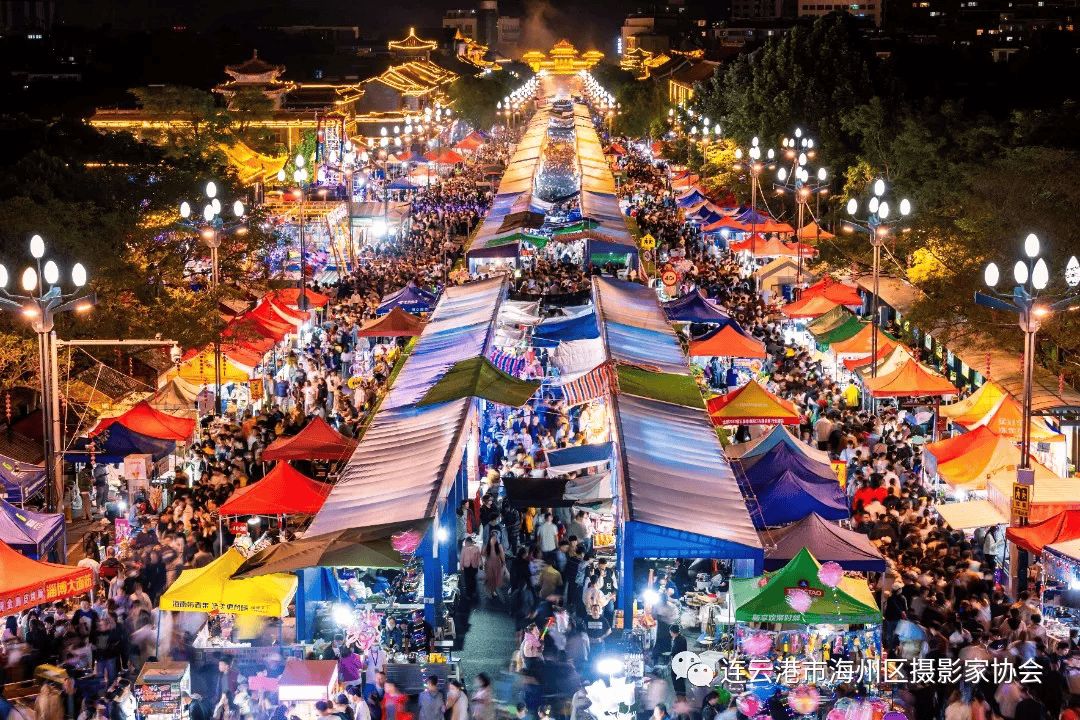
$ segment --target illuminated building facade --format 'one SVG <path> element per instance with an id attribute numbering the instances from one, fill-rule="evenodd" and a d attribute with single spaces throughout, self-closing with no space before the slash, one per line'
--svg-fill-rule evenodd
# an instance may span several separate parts
<path id="1" fill-rule="evenodd" d="M 536 73 L 543 71 L 555 75 L 569 75 L 576 74 L 584 70 L 591 70 L 604 56 L 602 52 L 591 50 L 579 55 L 578 50 L 564 38 L 554 46 L 548 54 L 538 51 L 531 51 L 523 54 L 521 59 Z"/>

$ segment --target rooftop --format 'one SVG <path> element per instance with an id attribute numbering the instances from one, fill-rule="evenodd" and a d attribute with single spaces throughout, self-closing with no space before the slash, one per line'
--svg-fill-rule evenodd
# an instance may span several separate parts
<path id="1" fill-rule="evenodd" d="M 258 50 L 253 50 L 253 56 L 242 64 L 226 66 L 226 72 L 235 78 L 240 79 L 238 76 L 250 75 L 260 75 L 271 74 L 278 75 L 284 72 L 284 66 L 276 65 L 271 65 L 258 57 Z"/>

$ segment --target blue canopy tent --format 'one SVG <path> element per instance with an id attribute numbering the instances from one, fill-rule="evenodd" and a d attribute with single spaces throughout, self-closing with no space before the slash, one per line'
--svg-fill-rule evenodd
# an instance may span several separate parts
<path id="1" fill-rule="evenodd" d="M 777 424 L 769 433 L 749 442 L 732 445 L 725 450 L 728 458 L 748 460 L 765 454 L 780 444 L 784 445 L 796 452 L 823 463 L 829 462 L 828 453 L 813 448 L 800 440 L 782 424 Z"/>
<path id="2" fill-rule="evenodd" d="M 79 464 L 89 462 L 90 458 L 89 446 L 93 441 L 95 458 L 99 463 L 114 464 L 122 463 L 128 455 L 150 454 L 155 462 L 165 457 L 174 451 L 176 442 L 151 437 L 137 433 L 118 423 L 115 423 L 91 438 L 79 438 L 72 444 L 72 449 L 64 453 L 65 460 Z"/>
<path id="3" fill-rule="evenodd" d="M 767 216 L 750 208 L 745 208 L 736 213 L 735 219 L 743 223 L 765 224 L 771 219 Z"/>
<path id="4" fill-rule="evenodd" d="M 299 580 L 295 601 L 297 609 L 297 641 L 307 641 L 314 638 L 316 613 L 312 604 L 326 601 L 353 604 L 348 594 L 334 576 L 334 567 L 308 567 L 296 572 Z"/>
<path id="5" fill-rule="evenodd" d="M 11 503 L 23 504 L 43 490 L 46 482 L 46 474 L 44 468 L 40 466 L 20 462 L 5 456 L 0 456 L 0 489 L 3 493 L 3 498 Z"/>
<path id="6" fill-rule="evenodd" d="M 60 513 L 52 514 L 42 514 L 18 508 L 7 502 L 0 499 L 0 540 L 32 560 L 47 560 L 63 564 L 66 560 L 66 548 L 64 514 Z"/>
<path id="7" fill-rule="evenodd" d="M 798 449 L 789 446 L 785 443 L 777 443 L 774 447 L 761 454 L 749 457 L 740 458 L 735 461 L 748 478 L 761 478 L 763 482 L 780 474 L 785 470 L 791 470 L 804 479 L 809 480 L 838 482 L 837 475 L 829 464 L 812 458 Z"/>
<path id="8" fill-rule="evenodd" d="M 677 205 L 682 208 L 689 208 L 700 204 L 708 200 L 708 199 L 698 188 L 694 187 L 687 193 L 676 199 Z"/>
<path id="9" fill-rule="evenodd" d="M 625 244 L 617 242 L 601 240 L 590 238 L 587 242 L 589 263 L 599 256 L 612 256 L 627 255 L 627 265 L 628 269 L 633 269 L 637 267 L 638 257 L 638 249 L 635 245 Z"/>
<path id="10" fill-rule="evenodd" d="M 679 322 L 735 324 L 735 322 L 728 313 L 704 299 L 698 292 L 695 291 L 681 297 L 663 303 L 663 309 L 669 321 Z M 736 328 L 740 330 L 736 323 Z"/>
<path id="11" fill-rule="evenodd" d="M 846 497 L 843 490 L 835 479 L 831 482 L 805 479 L 791 470 L 785 470 L 778 476 L 771 476 L 770 480 L 751 484 L 760 512 L 751 514 L 757 528 L 784 526 L 801 520 L 811 513 L 815 513 L 827 520 L 842 520 L 850 517 L 846 504 Z"/>
<path id="12" fill-rule="evenodd" d="M 381 304 L 377 310 L 376 315 L 382 315 L 388 313 L 395 307 L 399 307 L 404 311 L 412 313 L 427 313 L 434 310 L 437 300 L 437 295 L 416 285 L 411 280 L 407 285 L 399 290 L 384 297 Z"/>
<path id="13" fill-rule="evenodd" d="M 534 346 L 545 347 L 556 347 L 560 342 L 587 339 L 594 339 L 599 337 L 599 330 L 594 313 L 586 313 L 577 317 L 565 318 L 557 318 L 543 321 L 533 330 L 532 337 Z"/>
<path id="14" fill-rule="evenodd" d="M 605 442 L 594 444 L 580 445 L 547 452 L 548 468 L 549 473 L 565 473 L 612 460 L 613 442 Z"/>
<path id="15" fill-rule="evenodd" d="M 388 188 L 394 190 L 412 190 L 419 189 L 420 186 L 412 182 L 406 177 L 402 177 L 394 180 L 387 185 Z"/>

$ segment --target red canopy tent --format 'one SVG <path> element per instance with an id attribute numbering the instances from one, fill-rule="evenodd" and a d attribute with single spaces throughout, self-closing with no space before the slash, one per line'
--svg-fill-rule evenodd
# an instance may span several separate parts
<path id="1" fill-rule="evenodd" d="M 293 308 L 298 306 L 299 288 L 291 287 L 271 291 L 267 293 L 265 297 L 269 298 L 280 304 Z M 329 296 L 307 289 L 305 292 L 309 307 L 321 307 L 326 305 L 330 300 Z"/>
<path id="2" fill-rule="evenodd" d="M 280 324 L 285 323 L 296 326 L 300 325 L 310 317 L 310 313 L 289 308 L 269 297 L 264 297 L 254 308 L 246 314 Z"/>
<path id="3" fill-rule="evenodd" d="M 275 439 L 264 451 L 261 458 L 265 461 L 278 460 L 344 460 L 351 456 L 357 445 L 357 440 L 347 438 L 336 431 L 320 417 L 315 417 L 297 435 Z"/>
<path id="4" fill-rule="evenodd" d="M 155 438 L 179 441 L 185 441 L 191 437 L 196 423 L 194 419 L 179 418 L 154 409 L 147 401 L 141 401 L 124 414 L 116 417 L 103 419 L 90 433 L 91 438 L 111 425 L 117 423 L 139 434 Z"/>
<path id="5" fill-rule="evenodd" d="M 223 355 L 236 363 L 247 367 L 254 368 L 260 363 L 264 353 L 268 350 L 270 346 L 262 348 L 261 344 L 256 347 L 246 343 L 242 345 L 222 344 L 221 351 Z"/>
<path id="6" fill-rule="evenodd" d="M 910 359 L 890 374 L 866 379 L 865 384 L 872 397 L 915 397 L 955 395 L 958 391 L 947 378 L 931 373 L 914 360 Z"/>
<path id="7" fill-rule="evenodd" d="M 805 296 L 797 301 L 781 307 L 781 312 L 786 316 L 792 318 L 816 318 L 836 308 L 839 304 L 826 298 L 819 296 Z"/>
<path id="8" fill-rule="evenodd" d="M 76 567 L 36 561 L 25 557 L 0 540 L 0 605 L 8 615 L 41 604 L 87 593 L 93 591 L 94 575 L 90 568 Z"/>
<path id="9" fill-rule="evenodd" d="M 803 298 L 820 295 L 837 303 L 847 306 L 863 306 L 863 300 L 854 286 L 839 282 L 827 277 L 821 281 L 805 289 L 802 294 Z"/>
<path id="10" fill-rule="evenodd" d="M 751 225 L 739 221 L 730 216 L 726 216 L 715 222 L 703 226 L 702 230 L 706 232 L 714 232 L 726 228 L 741 231 L 751 231 Z"/>
<path id="11" fill-rule="evenodd" d="M 282 339 L 289 333 L 294 331 L 294 326 L 283 321 L 278 322 L 246 313 L 235 318 L 227 324 L 223 332 L 223 337 L 234 340 L 237 344 L 246 345 L 257 350 L 262 346 L 262 340 L 266 339 L 272 341 L 270 345 Z"/>
<path id="12" fill-rule="evenodd" d="M 450 149 L 442 148 L 444 149 L 430 151 L 423 156 L 430 162 L 445 164 L 457 164 L 466 161 L 462 156 Z"/>
<path id="13" fill-rule="evenodd" d="M 482 145 L 482 141 L 471 136 L 467 136 L 456 143 L 453 147 L 460 150 L 474 151 Z"/>
<path id="14" fill-rule="evenodd" d="M 731 325 L 727 325 L 718 332 L 705 340 L 696 340 L 689 342 L 689 356 L 707 356 L 764 359 L 768 356 L 764 345 L 756 339 L 749 337 L 738 331 Z"/>
<path id="15" fill-rule="evenodd" d="M 365 323 L 356 333 L 358 337 L 411 337 L 420 335 L 425 323 L 417 317 L 395 306 L 390 312 L 383 316 Z"/>
<path id="16" fill-rule="evenodd" d="M 1045 546 L 1057 543 L 1080 539 L 1080 510 L 1066 510 L 1038 523 L 1021 527 L 1009 527 L 1006 531 L 1006 538 L 1021 548 L 1039 556 Z"/>
<path id="17" fill-rule="evenodd" d="M 285 462 L 279 462 L 262 480 L 237 490 L 220 508 L 221 515 L 270 515 L 315 514 L 320 510 L 331 488 L 304 475 Z"/>

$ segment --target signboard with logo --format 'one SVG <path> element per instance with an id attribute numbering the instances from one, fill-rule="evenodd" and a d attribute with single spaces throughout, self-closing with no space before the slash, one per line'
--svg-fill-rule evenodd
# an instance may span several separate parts
<path id="1" fill-rule="evenodd" d="M 1016 521 L 1025 521 L 1029 518 L 1030 510 L 1031 492 L 1032 486 L 1014 482 L 1013 486 L 1012 509 L 1012 513 Z"/>

